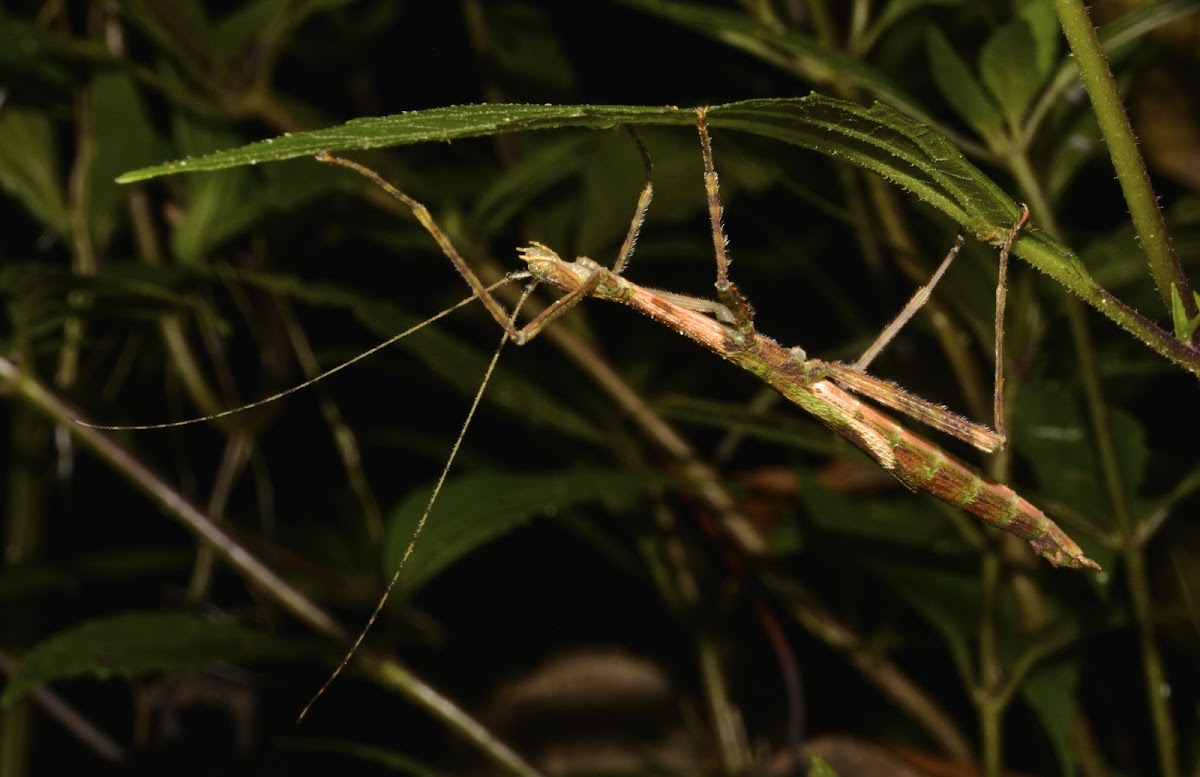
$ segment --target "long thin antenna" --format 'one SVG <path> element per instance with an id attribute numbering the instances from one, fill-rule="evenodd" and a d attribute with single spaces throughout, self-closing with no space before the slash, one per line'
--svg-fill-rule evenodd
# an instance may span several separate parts
<path id="1" fill-rule="evenodd" d="M 212 414 L 177 421 L 149 424 L 119 425 L 96 424 L 77 418 L 70 419 L 75 423 L 84 427 L 101 430 L 119 431 L 166 429 L 186 426 L 222 418 L 262 406 L 308 387 L 368 357 L 446 316 L 458 309 L 474 301 L 479 295 L 473 294 L 454 305 L 344 362 L 310 379 L 264 398 Z M 490 292 L 512 279 L 505 278 L 488 287 L 485 291 Z"/>
<path id="2" fill-rule="evenodd" d="M 367 622 L 342 660 L 330 676 L 304 707 L 298 717 L 298 721 L 303 720 L 310 708 L 343 671 L 364 640 L 367 633 L 373 626 L 399 580 L 407 562 L 425 526 L 463 441 L 467 430 L 481 401 L 482 397 L 501 355 L 502 350 L 510 338 L 506 329 L 488 366 L 448 457 L 427 503 L 426 508 L 413 531 L 411 538 L 384 592 Z M 518 314 L 537 284 L 532 282 L 522 294 L 511 315 L 510 323 L 514 325 Z"/>

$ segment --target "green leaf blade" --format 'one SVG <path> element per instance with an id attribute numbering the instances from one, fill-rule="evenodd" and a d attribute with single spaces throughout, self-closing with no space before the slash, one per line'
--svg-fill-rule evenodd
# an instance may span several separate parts
<path id="1" fill-rule="evenodd" d="M 66 195 L 61 185 L 52 124 L 43 113 L 17 106 L 5 108 L 0 114 L 0 188 L 17 199 L 48 229 L 62 237 L 69 232 Z"/>
<path id="2" fill-rule="evenodd" d="M 1042 80 L 1039 70 L 1039 46 L 1028 24 L 1021 20 L 1016 20 L 1001 27 L 987 43 L 980 55 L 980 72 L 982 80 L 1001 107 L 1010 126 L 1016 127 L 1039 89 Z"/>
<path id="3" fill-rule="evenodd" d="M 994 143 L 999 139 L 1003 130 L 1003 118 L 995 104 L 985 91 L 965 61 L 960 58 L 939 28 L 931 27 L 926 36 L 926 48 L 931 66 L 931 73 L 938 89 L 963 120 L 969 124 L 983 137 Z"/>
<path id="4" fill-rule="evenodd" d="M 430 109 L 388 116 L 355 119 L 338 126 L 320 130 L 290 133 L 232 149 L 131 171 L 119 177 L 117 182 L 128 183 L 180 172 L 209 171 L 315 155 L 321 151 L 363 150 L 435 141 L 441 142 L 520 131 L 569 127 L 609 128 L 623 124 L 687 124 L 693 121 L 691 114 L 672 107 L 621 106 L 485 104 Z"/>
<path id="5" fill-rule="evenodd" d="M 171 672 L 200 669 L 222 662 L 241 663 L 270 659 L 293 659 L 312 653 L 311 648 L 236 624 L 214 622 L 187 614 L 134 612 L 100 618 L 85 622 L 50 637 L 25 654 L 0 699 L 0 704 L 8 705 L 34 688 L 56 680 L 86 676 L 102 679 L 134 676 L 155 672 Z"/>
<path id="6" fill-rule="evenodd" d="M 843 159 L 875 172 L 921 197 L 980 238 L 991 239 L 999 232 L 999 226 L 1014 223 L 1020 210 L 1002 189 L 973 166 L 951 142 L 926 125 L 916 121 L 881 103 L 867 107 L 814 94 L 801 98 L 750 100 L 709 108 L 710 125 L 750 132 L 815 150 L 828 156 Z"/>
<path id="7" fill-rule="evenodd" d="M 431 516 L 405 562 L 397 588 L 410 595 L 456 561 L 478 548 L 540 517 L 551 517 L 587 504 L 605 503 L 617 513 L 645 494 L 654 481 L 632 473 L 617 471 L 588 470 L 576 472 L 552 472 L 528 474 L 482 473 L 461 477 L 447 482 L 441 491 Z M 397 569 L 426 510 L 430 490 L 420 489 L 412 494 L 392 512 L 385 543 L 383 563 L 386 570 Z"/>

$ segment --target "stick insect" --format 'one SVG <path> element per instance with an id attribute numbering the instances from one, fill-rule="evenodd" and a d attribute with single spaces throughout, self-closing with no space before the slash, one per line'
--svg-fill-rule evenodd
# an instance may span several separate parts
<path id="1" fill-rule="evenodd" d="M 906 428 L 886 414 L 865 404 L 853 394 L 863 395 L 989 453 L 1000 450 L 1006 443 L 1002 395 L 1002 324 L 1006 267 L 1010 247 L 1029 214 L 1026 209 L 1001 243 L 997 311 L 995 432 L 863 371 L 923 303 L 962 246 L 961 235 L 930 279 L 854 365 L 810 359 L 800 347 L 788 348 L 755 331 L 752 308 L 728 276 L 729 259 L 706 111 L 695 110 L 704 164 L 704 176 L 717 272 L 715 302 L 642 287 L 623 277 L 652 198 L 649 154 L 636 137 L 648 172 L 631 225 L 611 270 L 584 256 L 569 263 L 545 245 L 534 242 L 518 251 L 526 270 L 508 276 L 555 287 L 564 294 L 521 328 L 491 292 L 500 284 L 485 286 L 424 206 L 361 164 L 321 151 L 316 160 L 347 168 L 366 177 L 408 208 L 462 276 L 474 294 L 469 299 L 478 298 L 505 333 L 504 339 L 522 346 L 588 296 L 618 302 L 635 309 L 760 378 L 858 448 L 912 491 L 924 491 L 1028 542 L 1034 551 L 1058 567 L 1099 569 L 1064 531 L 1028 500 Z M 301 713 L 301 718 L 343 670 L 378 616 L 420 534 L 458 447 L 457 442 L 432 497 L 383 596 L 347 655 Z M 406 332 L 290 390 L 208 418 L 219 417 L 262 404 L 322 379 L 400 338 Z M 162 428 L 205 419 L 185 421 L 134 428 Z"/>
<path id="2" fill-rule="evenodd" d="M 509 276 L 552 286 L 564 294 L 522 327 L 515 326 L 520 303 L 510 315 L 469 266 L 425 207 L 362 164 L 321 151 L 316 160 L 341 166 L 363 175 L 407 207 L 435 241 L 505 333 L 505 339 L 522 346 L 588 296 L 624 303 L 760 378 L 869 456 L 911 490 L 924 491 L 1024 540 L 1055 567 L 1100 569 L 1077 544 L 1038 508 L 1012 490 L 907 429 L 887 415 L 863 403 L 850 392 L 862 394 L 989 453 L 998 451 L 1006 444 L 1002 396 L 1002 323 L 1008 250 L 1029 215 L 1026 208 L 1002 242 L 997 305 L 995 432 L 862 371 L 923 303 L 963 244 L 961 235 L 930 279 L 854 365 L 810 359 L 800 347 L 787 348 L 754 330 L 752 308 L 728 276 L 729 257 L 705 108 L 695 110 L 703 157 L 705 184 L 717 269 L 717 302 L 642 287 L 623 277 L 652 198 L 649 152 L 635 136 L 648 172 L 631 225 L 611 271 L 586 256 L 569 263 L 547 246 L 535 242 L 517 251 L 527 269 Z M 301 719 L 338 676 L 363 641 L 395 585 L 429 515 L 457 448 L 457 442 L 423 514 L 381 599 L 345 658 L 303 709 Z"/>
<path id="3" fill-rule="evenodd" d="M 648 174 L 629 231 L 611 270 L 584 256 L 568 263 L 546 246 L 535 242 L 517 251 L 527 270 L 510 276 L 553 286 L 564 294 L 521 328 L 475 274 L 425 208 L 371 170 L 355 162 L 322 151 L 317 160 L 346 167 L 370 179 L 413 212 L 513 343 L 523 345 L 587 296 L 626 304 L 753 374 L 859 448 L 910 489 L 924 491 L 1030 543 L 1033 549 L 1056 567 L 1099 568 L 1045 513 L 1008 487 L 993 480 L 853 396 L 850 391 L 866 396 L 987 452 L 999 451 L 1005 443 L 1000 359 L 997 355 L 996 432 L 862 371 L 923 302 L 963 243 L 961 235 L 934 275 L 859 360 L 852 365 L 807 358 L 802 348 L 787 348 L 754 330 L 752 308 L 728 277 L 729 261 L 710 136 L 704 108 L 695 110 L 705 169 L 705 181 L 716 262 L 718 302 L 644 288 L 623 277 L 653 193 Z M 1002 273 L 1012 243 L 1029 213 L 1025 210 L 1000 247 Z M 1002 316 L 1003 290 L 997 290 L 998 316 Z"/>

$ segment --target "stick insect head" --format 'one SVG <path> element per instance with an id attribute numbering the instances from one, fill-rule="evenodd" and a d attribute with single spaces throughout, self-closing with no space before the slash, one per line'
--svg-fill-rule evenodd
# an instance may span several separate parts
<path id="1" fill-rule="evenodd" d="M 543 244 L 535 242 L 518 250 L 518 255 L 526 264 L 529 275 L 538 281 L 547 283 L 567 293 L 576 290 L 586 282 L 591 274 L 591 268 L 579 262 L 572 263 L 564 260 L 554 251 Z M 582 260 L 592 265 L 590 260 Z"/>

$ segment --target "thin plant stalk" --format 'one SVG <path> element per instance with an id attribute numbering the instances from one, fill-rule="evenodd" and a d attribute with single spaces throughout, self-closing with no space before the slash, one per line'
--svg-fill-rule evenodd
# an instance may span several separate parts
<path id="1" fill-rule="evenodd" d="M 1176 289 L 1188 319 L 1194 319 L 1200 314 L 1169 237 L 1166 225 L 1116 83 L 1095 30 L 1082 0 L 1054 0 L 1055 9 L 1093 107 L 1093 111 L 1108 149 L 1151 275 L 1168 310 L 1172 309 L 1172 289 Z"/>
<path id="2" fill-rule="evenodd" d="M 1088 410 L 1090 427 L 1108 496 L 1113 509 L 1121 539 L 1121 553 L 1138 633 L 1144 683 L 1161 774 L 1165 777 L 1178 777 L 1179 769 L 1176 757 L 1176 735 L 1169 705 L 1162 689 L 1167 686 L 1161 656 L 1154 634 L 1154 615 L 1145 566 L 1144 547 L 1134 516 L 1128 486 L 1122 475 L 1099 375 L 1094 346 L 1086 324 L 1083 307 L 1075 297 L 1067 296 L 1063 302 L 1079 364 L 1079 372 Z M 1038 179 L 1026 157 L 1017 155 L 1010 160 L 1010 170 L 1031 201 L 1046 201 Z M 1049 209 L 1036 215 L 1038 220 L 1052 237 L 1061 234 L 1053 213 Z"/>

